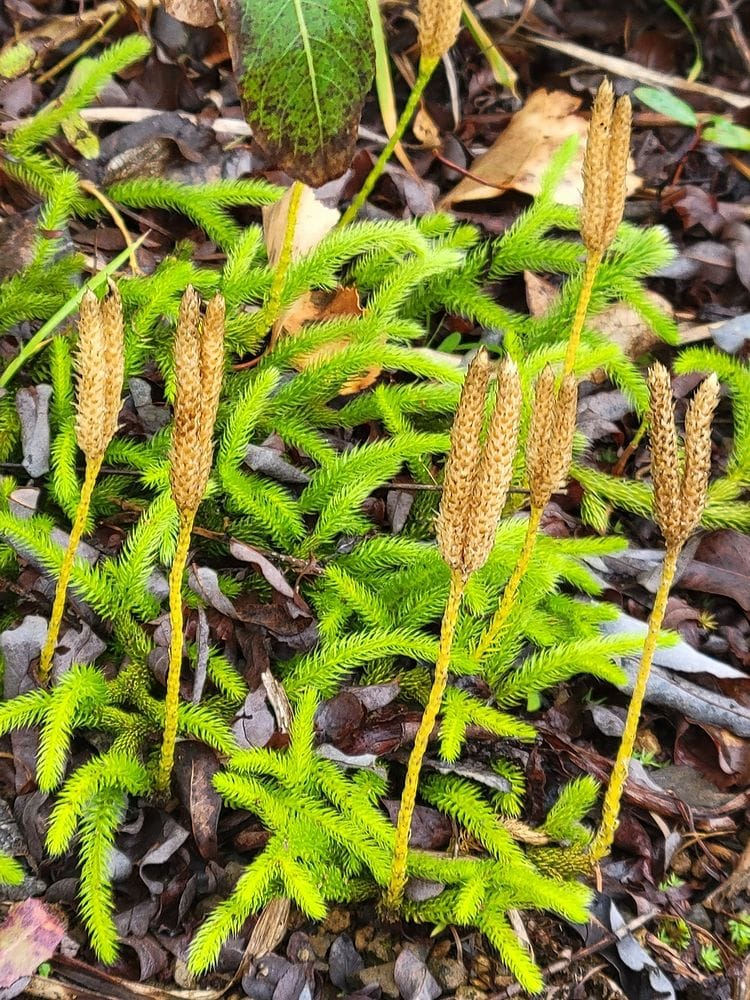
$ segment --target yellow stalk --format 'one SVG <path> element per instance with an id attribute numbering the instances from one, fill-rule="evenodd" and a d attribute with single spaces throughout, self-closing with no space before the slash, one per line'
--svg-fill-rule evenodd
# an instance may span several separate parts
<path id="1" fill-rule="evenodd" d="M 274 328 L 277 322 L 283 288 L 292 259 L 295 233 L 304 184 L 300 181 L 295 181 L 292 186 L 283 241 L 277 264 L 274 272 L 266 311 L 269 325 L 274 324 L 271 341 L 273 345 L 278 335 L 278 331 Z"/>
<path id="2" fill-rule="evenodd" d="M 76 552 L 87 521 L 93 490 L 104 458 L 101 456 L 87 460 L 80 498 L 70 536 L 61 567 L 56 589 L 46 640 L 40 659 L 39 674 L 41 683 L 46 685 L 51 670 L 53 657 L 57 642 L 64 612 L 67 590 Z"/>
<path id="3" fill-rule="evenodd" d="M 531 506 L 524 541 L 515 566 L 503 593 L 500 604 L 489 625 L 472 654 L 473 659 L 480 662 L 497 639 L 505 625 L 515 602 L 520 584 L 528 569 L 535 547 L 543 508 Z"/>
<path id="4" fill-rule="evenodd" d="M 395 913 L 401 904 L 407 879 L 407 858 L 411 827 L 422 763 L 432 731 L 438 716 L 447 682 L 451 651 L 461 602 L 465 585 L 464 577 L 459 570 L 452 570 L 449 594 L 442 622 L 439 647 L 432 688 L 410 755 L 396 828 L 391 878 L 384 902 L 385 909 Z"/>
<path id="5" fill-rule="evenodd" d="M 638 725 L 654 654 L 665 613 L 668 598 L 674 579 L 681 546 L 668 545 L 663 563 L 658 589 L 656 594 L 634 688 L 628 708 L 624 730 L 603 803 L 602 821 L 590 849 L 592 860 L 597 863 L 608 854 L 611 848 L 618 822 L 621 800 L 628 773 L 629 762 L 632 756 Z"/>
<path id="6" fill-rule="evenodd" d="M 401 140 L 405 131 L 415 112 L 425 88 L 439 62 L 439 58 L 427 58 L 423 57 L 420 61 L 419 69 L 416 81 L 396 127 L 388 142 L 370 171 L 363 185 L 340 220 L 337 226 L 346 226 L 355 219 L 380 177 L 396 146 Z"/>
<path id="7" fill-rule="evenodd" d="M 601 251 L 588 251 L 581 290 L 578 300 L 568 341 L 563 370 L 563 375 L 568 375 L 572 373 L 574 368 L 576 355 L 580 341 L 581 334 L 585 321 L 596 276 L 603 256 Z"/>
<path id="8" fill-rule="evenodd" d="M 167 793 L 173 765 L 177 731 L 180 683 L 183 647 L 183 625 L 182 580 L 187 560 L 195 512 L 183 510 L 180 514 L 176 550 L 169 577 L 170 647 L 163 739 L 159 767 L 156 779 L 156 787 L 159 792 Z"/>

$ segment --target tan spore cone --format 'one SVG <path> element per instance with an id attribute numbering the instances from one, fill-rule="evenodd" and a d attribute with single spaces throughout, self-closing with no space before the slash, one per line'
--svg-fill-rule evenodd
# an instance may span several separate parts
<path id="1" fill-rule="evenodd" d="M 472 499 L 475 478 L 481 453 L 480 436 L 484 418 L 486 395 L 491 369 L 487 351 L 481 347 L 469 367 L 464 382 L 451 434 L 451 445 L 445 472 L 442 497 L 436 527 L 438 546 L 445 562 L 451 569 L 459 570 L 463 567 L 464 519 Z"/>
<path id="2" fill-rule="evenodd" d="M 513 361 L 505 360 L 498 371 L 495 405 L 488 424 L 484 445 L 481 440 L 491 368 L 486 350 L 482 347 L 469 366 L 451 436 L 451 450 L 446 469 L 443 493 L 437 524 L 438 546 L 445 562 L 465 579 L 485 563 L 493 546 L 498 521 L 511 482 L 521 406 L 521 388 L 517 369 Z"/>
<path id="3" fill-rule="evenodd" d="M 564 376 L 558 388 L 554 370 L 548 365 L 537 379 L 530 427 L 526 447 L 526 463 L 532 506 L 538 509 L 544 508 L 554 493 L 563 486 L 571 459 L 577 412 L 577 380 L 572 374 Z"/>
<path id="4" fill-rule="evenodd" d="M 437 61 L 451 48 L 459 32 L 462 6 L 461 0 L 420 0 L 419 9 L 419 39 L 421 58 L 427 61 Z"/>
<path id="5" fill-rule="evenodd" d="M 522 397 L 519 375 L 516 365 L 511 360 L 505 360 L 498 371 L 496 401 L 489 423 L 484 447 L 478 464 L 471 504 L 465 515 L 468 519 L 463 556 L 463 570 L 466 576 L 481 568 L 488 559 L 494 544 L 497 527 L 512 479 L 514 457 L 517 443 Z"/>
<path id="6" fill-rule="evenodd" d="M 581 232 L 584 243 L 590 252 L 603 253 L 611 244 L 622 216 L 625 199 L 632 112 L 629 97 L 623 96 L 615 102 L 612 84 L 605 77 L 597 92 L 592 110 L 583 168 L 584 185 L 581 218 Z"/>
<path id="7" fill-rule="evenodd" d="M 685 420 L 684 462 L 680 461 L 677 433 L 675 428 L 670 375 L 664 366 L 655 363 L 649 372 L 651 457 L 655 518 L 669 547 L 680 548 L 698 526 L 706 503 L 711 455 L 711 429 L 713 414 L 718 403 L 720 388 L 717 377 L 712 374 L 701 383 L 687 409 Z"/>
<path id="8" fill-rule="evenodd" d="M 203 497 L 211 469 L 213 451 L 212 440 L 223 375 L 225 306 L 223 298 L 218 294 L 207 305 L 205 317 L 201 314 L 200 299 L 193 288 L 188 288 L 182 299 L 174 345 L 174 356 L 176 385 L 170 473 L 170 481 L 173 498 L 181 511 L 196 511 Z"/>
<path id="9" fill-rule="evenodd" d="M 101 459 L 109 443 L 117 431 L 124 374 L 123 347 L 123 313 L 119 293 L 113 284 L 109 296 L 100 301 L 94 293 L 89 291 L 83 297 L 79 311 L 78 342 L 76 355 L 77 393 L 76 434 L 79 446 L 88 460 Z"/>

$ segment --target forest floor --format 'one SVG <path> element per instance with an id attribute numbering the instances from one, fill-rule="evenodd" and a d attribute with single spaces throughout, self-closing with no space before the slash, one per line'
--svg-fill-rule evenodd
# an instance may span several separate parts
<path id="1" fill-rule="evenodd" d="M 682 665 L 665 674 L 674 689 L 658 704 L 647 704 L 640 731 L 638 781 L 630 786 L 613 856 L 603 864 L 596 909 L 590 926 L 576 929 L 542 916 L 520 916 L 553 998 L 738 998 L 750 995 L 750 922 L 744 935 L 729 925 L 750 910 L 750 537 L 726 529 L 702 534 L 691 544 L 664 623 L 680 633 Z M 394 159 L 365 209 L 370 217 L 406 219 L 444 206 L 493 235 L 503 232 L 530 202 L 551 152 L 567 135 L 584 133 L 587 109 L 605 70 L 622 93 L 655 82 L 654 73 L 673 78 L 673 89 L 694 111 L 750 127 L 750 53 L 748 4 L 702 0 L 683 5 L 703 50 L 699 84 L 689 82 L 696 42 L 669 2 L 603 4 L 582 0 L 486 0 L 475 7 L 517 76 L 514 94 L 494 80 L 491 67 L 465 30 L 427 90 L 420 117 L 404 144 L 409 170 Z M 92 51 L 135 30 L 148 31 L 156 47 L 148 60 L 107 87 L 88 116 L 102 140 L 97 158 L 85 160 L 69 141 L 54 140 L 54 153 L 98 185 L 150 172 L 191 183 L 252 175 L 288 184 L 247 138 L 224 36 L 218 27 L 194 28 L 135 4 L 111 20 L 116 4 L 55 0 L 7 0 L 0 7 L 0 45 L 22 33 L 40 53 L 33 71 L 0 83 L 0 131 L 32 113 L 62 90 L 76 61 L 61 62 L 107 21 L 108 27 Z M 649 281 L 652 294 L 678 320 L 682 344 L 711 343 L 744 358 L 750 343 L 750 159 L 746 151 L 702 140 L 701 132 L 635 101 L 631 181 L 626 220 L 666 227 L 679 253 L 667 272 Z M 321 927 L 295 917 L 259 976 L 257 968 L 231 987 L 259 1000 L 310 1000 L 311 995 L 432 999 L 441 994 L 464 1000 L 502 1000 L 519 994 L 478 939 L 407 929 L 417 965 L 394 981 L 394 963 L 404 929 L 381 924 L 368 908 L 334 909 Z M 136 894 L 118 965 L 105 971 L 86 949 L 73 920 L 66 948 L 52 960 L 48 997 L 201 997 L 184 972 L 185 916 L 193 904 L 201 851 L 175 814 L 149 806 L 125 839 L 148 892 Z M 527 757 L 528 817 L 544 815 L 546 786 L 583 772 L 605 780 L 617 745 L 618 720 L 627 697 L 583 678 L 561 685 L 536 715 L 540 738 Z M 620 393 L 604 380 L 585 385 L 579 420 L 598 466 L 642 475 L 648 467 L 647 446 L 633 441 L 639 423 Z M 651 608 L 660 541 L 651 522 L 626 515 L 619 524 L 630 540 L 629 552 L 606 568 L 607 597 L 633 617 L 645 621 Z M 137 255 L 142 270 L 150 272 L 182 240 L 191 240 L 196 260 L 222 262 L 214 244 L 180 215 L 151 210 L 125 213 L 131 234 L 149 233 Z M 37 205 L 18 185 L 3 182 L 0 152 L 0 277 L 9 277 L 28 255 Z M 383 125 L 374 93 L 366 101 L 357 155 L 348 173 L 318 193 L 327 205 L 346 204 L 360 187 L 382 143 Z M 640 366 L 654 356 L 669 363 L 681 348 L 664 347 L 628 310 L 611 309 L 602 325 Z M 386 6 L 398 106 L 408 97 L 416 31 L 402 4 Z M 122 234 L 112 222 L 72 225 L 69 242 L 99 268 L 124 247 Z M 556 285 L 528 273 L 502 285 L 507 305 L 542 313 Z M 570 536 L 582 530 L 576 482 L 545 513 L 544 531 Z M 448 315 L 428 346 L 460 352 L 476 342 L 479 332 Z M 72 901 L 76 883 L 48 868 L 39 872 L 39 892 L 58 904 Z M 358 729 L 360 718 L 339 718 L 338 735 L 363 754 L 383 733 Z M 24 785 L 11 754 L 2 753 L 0 783 L 11 803 Z M 714 435 L 714 460 L 721 468 L 733 433 L 728 410 L 722 411 Z M 32 859 L 39 845 L 31 802 L 14 816 Z M 241 945 L 226 949 L 213 984 L 219 989 L 237 972 Z M 426 818 L 420 846 L 439 846 L 451 833 Z M 219 839 L 236 851 L 252 849 L 251 839 L 222 828 Z M 685 706 L 679 668 L 705 695 Z M 697 381 L 687 376 L 675 379 L 678 409 Z M 217 886 L 233 878 L 220 855 L 211 861 Z"/>

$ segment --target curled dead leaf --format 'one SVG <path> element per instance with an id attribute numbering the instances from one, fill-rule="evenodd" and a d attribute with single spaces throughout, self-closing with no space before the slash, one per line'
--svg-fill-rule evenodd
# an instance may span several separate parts
<path id="1" fill-rule="evenodd" d="M 581 202 L 581 174 L 584 146 L 583 139 L 587 130 L 586 120 L 576 112 L 581 103 L 579 98 L 567 92 L 541 89 L 533 92 L 492 146 L 470 165 L 471 177 L 464 177 L 443 199 L 438 208 L 447 208 L 461 201 L 494 198 L 509 188 L 534 196 L 539 193 L 541 179 L 554 152 L 571 136 L 579 136 L 578 151 L 556 191 L 556 198 L 560 203 L 579 206 Z M 627 180 L 628 194 L 637 189 L 641 182 L 630 170 Z"/>

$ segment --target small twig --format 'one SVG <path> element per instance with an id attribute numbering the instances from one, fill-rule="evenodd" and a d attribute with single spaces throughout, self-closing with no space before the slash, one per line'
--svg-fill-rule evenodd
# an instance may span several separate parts
<path id="1" fill-rule="evenodd" d="M 467 169 L 446 158 L 436 150 L 432 150 L 433 156 L 440 162 L 465 177 L 487 188 L 493 188 L 500 192 L 508 190 L 512 187 L 512 183 L 493 184 L 487 178 L 483 178 L 473 173 Z"/>
<path id="2" fill-rule="evenodd" d="M 628 462 L 639 446 L 648 428 L 648 422 L 645 417 L 640 424 L 632 439 L 624 449 L 610 473 L 616 477 L 621 477 Z"/>
<path id="3" fill-rule="evenodd" d="M 98 41 L 105 37 L 111 28 L 122 18 L 124 11 L 120 9 L 112 13 L 107 19 L 90 37 L 86 39 L 51 68 L 40 75 L 36 82 L 39 86 L 48 82 L 90 50 Z"/>
<path id="4" fill-rule="evenodd" d="M 112 219 L 116 227 L 123 237 L 130 256 L 130 265 L 134 276 L 139 276 L 143 274 L 138 264 L 135 245 L 120 212 L 110 199 L 91 182 L 85 179 L 81 179 L 78 184 L 82 190 L 92 195 L 105 209 Z"/>
<path id="5" fill-rule="evenodd" d="M 600 952 L 604 949 L 621 940 L 659 916 L 659 911 L 655 909 L 647 913 L 636 917 L 616 931 L 610 931 L 598 941 L 575 952 L 565 959 L 561 959 L 547 966 L 543 971 L 544 979 L 564 971 L 573 965 Z M 492 994 L 487 1000 L 509 1000 L 523 992 L 522 987 L 515 982 L 500 993 Z"/>
<path id="6" fill-rule="evenodd" d="M 721 9 L 721 15 L 722 19 L 727 19 L 729 23 L 729 33 L 745 65 L 746 70 L 750 73 L 750 47 L 745 37 L 740 19 L 736 12 L 735 7 L 727 0 L 717 0 L 717 4 Z"/>
<path id="7" fill-rule="evenodd" d="M 696 81 L 690 81 L 680 77 L 664 73 L 619 57 L 613 56 L 573 43 L 545 38 L 536 34 L 530 33 L 526 36 L 533 44 L 560 52 L 582 62 L 596 67 L 614 75 L 637 81 L 676 90 L 702 94 L 720 100 L 733 107 L 743 109 L 750 107 L 750 97 Z"/>

